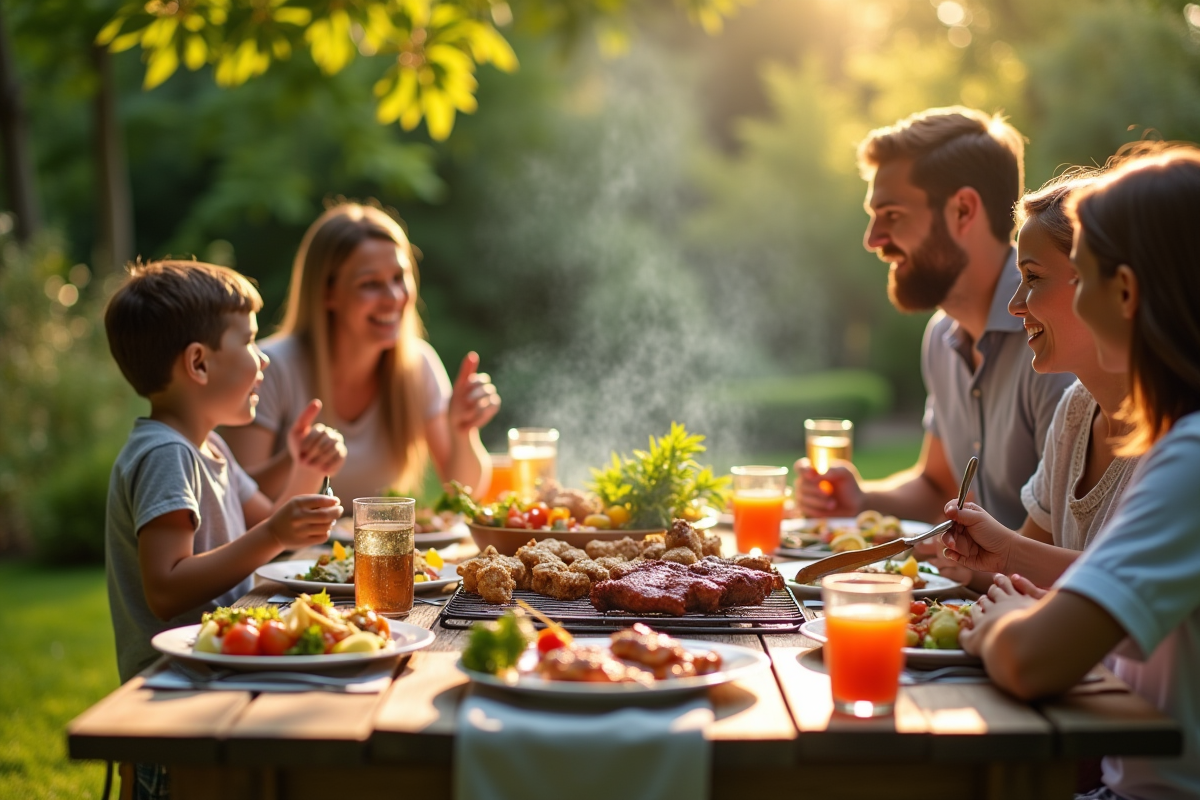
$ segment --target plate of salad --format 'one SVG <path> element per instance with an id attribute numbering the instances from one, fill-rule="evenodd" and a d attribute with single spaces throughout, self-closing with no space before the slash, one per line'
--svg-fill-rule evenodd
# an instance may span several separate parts
<path id="1" fill-rule="evenodd" d="M 262 578 L 281 583 L 293 592 L 314 594 L 323 591 L 334 596 L 354 596 L 354 549 L 335 542 L 331 553 L 316 558 L 273 562 L 260 567 L 255 574 Z M 414 590 L 419 593 L 439 590 L 457 583 L 459 579 L 455 565 L 448 565 L 435 548 L 431 548 L 424 552 L 414 551 Z"/>
<path id="2" fill-rule="evenodd" d="M 274 606 L 247 608 L 219 608 L 204 615 L 200 624 L 178 627 L 157 634 L 150 642 L 155 649 L 169 656 L 248 671 L 275 670 L 304 670 L 316 667 L 328 667 L 393 657 L 427 647 L 434 639 L 433 632 L 412 624 L 387 620 L 366 607 L 336 608 L 328 594 L 311 595 L 303 594 L 292 605 L 281 611 Z"/>
<path id="3" fill-rule="evenodd" d="M 915 600 L 911 605 L 907 631 L 906 645 L 903 649 L 907 666 L 920 669 L 932 669 L 944 666 L 980 664 L 980 659 L 961 649 L 958 637 L 962 628 L 969 625 L 971 604 L 945 604 Z M 826 619 L 822 617 L 810 621 L 801 626 L 800 633 L 823 644 L 828 640 L 826 633 Z"/>
<path id="4" fill-rule="evenodd" d="M 862 549 L 886 543 L 902 537 L 916 535 L 927 531 L 933 526 L 927 523 L 909 520 L 901 520 L 869 509 L 852 518 L 803 518 L 784 521 L 781 534 L 781 545 L 777 554 L 787 557 L 806 558 L 822 558 L 833 553 Z"/>

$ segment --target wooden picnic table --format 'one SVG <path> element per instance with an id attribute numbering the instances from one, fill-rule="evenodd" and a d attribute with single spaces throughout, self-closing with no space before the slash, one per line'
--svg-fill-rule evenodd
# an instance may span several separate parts
<path id="1" fill-rule="evenodd" d="M 1014 699 L 988 683 L 934 683 L 901 687 L 894 716 L 869 721 L 833 714 L 828 678 L 819 665 L 819 643 L 799 634 L 695 636 L 760 649 L 770 656 L 773 669 L 709 691 L 716 718 L 705 732 L 712 745 L 712 797 L 789 796 L 798 790 L 815 797 L 938 800 L 945 798 L 1070 798 L 1080 762 L 1106 755 L 1173 756 L 1182 750 L 1180 727 L 1107 673 L 1103 681 L 1084 684 L 1056 700 L 1030 705 Z M 458 705 L 467 692 L 490 690 L 472 686 L 455 666 L 467 632 L 439 628 L 430 648 L 399 659 L 392 686 L 380 695 L 342 694 L 317 691 L 280 694 L 233 691 L 166 691 L 143 688 L 144 676 L 135 677 L 68 725 L 68 749 L 71 758 L 166 764 L 171 769 L 173 798 L 327 800 L 331 797 L 392 798 L 400 794 L 431 799 L 452 797 L 452 757 Z M 440 608 L 418 602 L 405 621 L 434 630 Z M 264 581 L 237 604 L 261 605 L 284 588 Z M 145 673 L 165 667 L 161 661 Z"/>

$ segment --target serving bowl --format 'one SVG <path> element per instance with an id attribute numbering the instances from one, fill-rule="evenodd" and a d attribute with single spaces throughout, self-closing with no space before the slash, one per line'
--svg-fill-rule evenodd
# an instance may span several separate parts
<path id="1" fill-rule="evenodd" d="M 467 526 L 475 543 L 481 551 L 492 545 L 500 554 L 511 556 L 522 546 L 533 540 L 557 539 L 582 550 L 589 541 L 618 541 L 626 537 L 639 541 L 648 535 L 665 533 L 666 528 L 628 530 L 622 529 L 601 529 L 585 531 L 570 531 L 540 530 L 487 526 L 469 522 Z M 694 529 L 705 530 L 717 524 L 717 515 L 712 512 L 693 524 Z"/>

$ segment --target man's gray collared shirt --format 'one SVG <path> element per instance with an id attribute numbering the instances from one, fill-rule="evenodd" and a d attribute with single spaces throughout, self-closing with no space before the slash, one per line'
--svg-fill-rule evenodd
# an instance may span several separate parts
<path id="1" fill-rule="evenodd" d="M 978 503 L 1003 525 L 1015 529 L 1021 525 L 1027 515 L 1019 491 L 1034 472 L 1041 457 L 1047 430 L 1064 390 L 1076 380 L 1072 374 L 1037 374 L 1033 369 L 1022 321 L 1008 313 L 1007 304 L 1021 282 L 1013 249 L 1001 273 L 992 300 L 985 332 L 977 347 L 984 358 L 978 370 L 972 368 L 972 337 L 941 310 L 934 315 L 926 328 L 922 349 L 922 372 L 927 392 L 924 427 L 941 441 L 953 475 L 960 476 L 972 454 L 981 460 L 973 488 Z"/>

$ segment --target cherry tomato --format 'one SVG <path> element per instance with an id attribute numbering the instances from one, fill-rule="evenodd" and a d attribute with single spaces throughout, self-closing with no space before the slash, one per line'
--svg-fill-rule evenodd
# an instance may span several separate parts
<path id="1" fill-rule="evenodd" d="M 913 616 L 918 617 L 923 616 L 928 609 L 928 605 L 923 601 L 913 601 L 911 604 L 910 611 Z"/>
<path id="2" fill-rule="evenodd" d="M 539 632 L 537 640 L 537 648 L 539 652 L 544 654 L 567 645 L 556 631 L 546 628 Z"/>
<path id="3" fill-rule="evenodd" d="M 269 656 L 280 656 L 285 654 L 288 649 L 294 645 L 295 641 L 282 623 L 276 620 L 267 620 L 261 627 L 258 639 L 258 654 Z"/>
<path id="4" fill-rule="evenodd" d="M 535 506 L 527 512 L 526 516 L 530 527 L 534 529 L 539 529 L 548 524 L 548 510 Z"/>
<path id="5" fill-rule="evenodd" d="M 226 655 L 253 656 L 258 654 L 259 630 L 251 625 L 239 622 L 231 626 L 224 636 L 222 647 L 222 653 Z"/>

